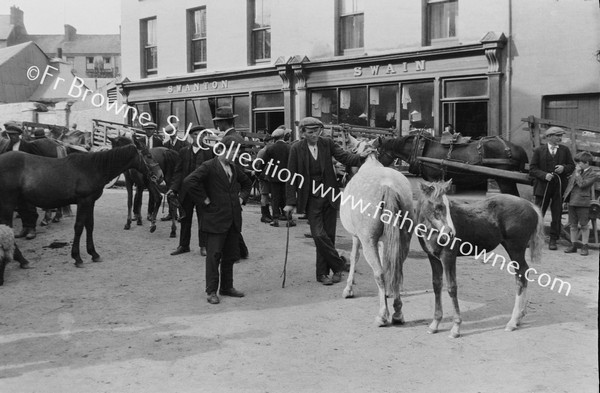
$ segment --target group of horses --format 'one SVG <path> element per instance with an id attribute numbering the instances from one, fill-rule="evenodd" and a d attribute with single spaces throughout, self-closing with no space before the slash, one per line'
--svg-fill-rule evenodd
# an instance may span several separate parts
<path id="1" fill-rule="evenodd" d="M 437 173 L 430 171 L 429 176 L 433 183 L 421 183 L 417 205 L 413 207 L 413 191 L 407 178 L 398 171 L 387 167 L 396 157 L 408 161 L 415 148 L 411 145 L 415 137 L 411 135 L 398 138 L 377 139 L 371 145 L 377 148 L 377 153 L 371 154 L 348 183 L 340 200 L 353 202 L 341 204 L 340 218 L 344 227 L 352 236 L 351 266 L 343 296 L 347 298 L 353 297 L 354 274 L 361 246 L 365 259 L 372 268 L 379 294 L 379 311 L 375 321 L 378 326 L 384 326 L 390 323 L 404 324 L 400 294 L 403 280 L 403 264 L 408 255 L 412 233 L 420 226 L 421 233 L 417 235 L 421 247 L 428 257 L 432 271 L 432 279 L 435 298 L 435 310 L 433 320 L 429 326 L 428 333 L 437 333 L 443 315 L 441 297 L 444 271 L 448 292 L 452 300 L 454 315 L 450 336 L 455 338 L 460 336 L 461 315 L 457 297 L 456 258 L 463 255 L 461 245 L 466 242 L 471 243 L 470 255 L 474 255 L 474 250 L 491 252 L 501 244 L 512 260 L 518 263 L 515 273 L 517 287 L 513 311 L 505 330 L 511 331 L 517 328 L 526 312 L 527 298 L 527 282 L 525 273 L 529 267 L 524 255 L 529 246 L 532 263 L 540 263 L 543 244 L 543 219 L 540 209 L 529 201 L 511 194 L 498 194 L 474 203 L 459 203 L 446 197 L 453 181 L 439 181 L 444 174 L 439 168 Z M 394 311 L 390 319 L 386 297 L 392 295 Z M 365 148 L 369 144 L 350 139 L 355 148 Z M 509 144 L 514 156 L 521 157 L 520 147 Z M 512 190 L 511 184 L 505 184 L 505 190 Z M 465 156 L 469 155 L 470 151 L 458 152 Z M 420 236 L 425 228 L 427 236 Z M 508 143 L 503 141 L 502 148 Z M 517 162 L 517 168 L 522 164 Z"/>
<path id="2" fill-rule="evenodd" d="M 454 241 L 441 246 L 440 237 L 456 238 L 490 252 L 502 244 L 511 259 L 519 264 L 516 277 L 517 288 L 514 309 L 506 330 L 515 330 L 525 313 L 527 281 L 524 273 L 528 268 L 524 253 L 529 246 L 533 261 L 540 261 L 542 242 L 543 221 L 539 209 L 527 200 L 511 195 L 501 194 L 467 206 L 449 200 L 446 195 L 451 182 L 422 183 L 417 206 L 413 207 L 413 196 L 410 183 L 399 171 L 385 166 L 390 164 L 390 158 L 402 158 L 415 149 L 410 147 L 412 136 L 396 138 L 379 139 L 370 144 L 363 143 L 362 148 L 370 145 L 376 148 L 376 153 L 371 154 L 346 186 L 341 200 L 349 196 L 377 209 L 374 214 L 356 209 L 348 203 L 341 205 L 340 216 L 343 225 L 352 236 L 351 266 L 343 296 L 352 298 L 355 268 L 361 246 L 364 257 L 372 268 L 379 291 L 379 312 L 375 322 L 380 326 L 404 322 L 400 293 L 403 279 L 403 264 L 408 255 L 414 225 L 422 225 L 432 230 L 427 238 L 419 237 L 420 245 L 427 255 L 432 269 L 435 304 L 434 318 L 428 332 L 437 332 L 442 318 L 441 291 L 444 270 L 454 309 L 454 324 L 451 330 L 451 337 L 459 337 L 461 320 L 457 297 L 456 270 L 456 258 L 461 254 Z M 100 261 L 100 256 L 95 250 L 93 236 L 95 202 L 102 194 L 105 184 L 125 171 L 128 190 L 128 214 L 125 229 L 130 227 L 132 220 L 141 220 L 139 216 L 131 218 L 131 188 L 136 184 L 142 184 L 150 190 L 151 198 L 149 217 L 155 226 L 157 200 L 160 205 L 162 182 L 172 175 L 177 153 L 165 148 L 148 149 L 135 138 L 118 137 L 110 139 L 113 149 L 85 154 L 70 154 L 60 159 L 21 152 L 10 152 L 0 155 L 0 223 L 12 226 L 13 214 L 18 202 L 26 202 L 42 208 L 54 208 L 71 204 L 78 204 L 71 255 L 78 267 L 82 267 L 79 245 L 83 229 L 86 228 L 86 248 L 93 261 Z M 16 247 L 15 258 L 25 268 L 29 263 Z M 390 319 L 387 303 L 387 295 L 393 296 L 394 313 Z M 396 225 L 401 213 L 412 225 Z M 0 286 L 3 282 L 4 263 L 0 267 Z M 171 236 L 175 236 L 175 224 L 173 220 Z M 392 225 L 389 216 L 397 218 Z M 520 154 L 517 147 L 512 156 Z M 389 218 L 383 221 L 384 214 Z"/>

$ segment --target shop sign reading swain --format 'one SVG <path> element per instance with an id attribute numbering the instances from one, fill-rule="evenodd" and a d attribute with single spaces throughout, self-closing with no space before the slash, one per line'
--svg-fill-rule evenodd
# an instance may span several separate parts
<path id="1" fill-rule="evenodd" d="M 167 86 L 167 93 L 177 93 L 196 92 L 202 90 L 213 90 L 224 89 L 228 88 L 228 80 L 220 80 L 222 81 L 202 82 L 189 84 L 185 84 L 171 85 Z"/>
<path id="2" fill-rule="evenodd" d="M 418 72 L 425 70 L 425 60 L 417 60 L 409 66 L 409 62 L 404 62 L 397 65 L 391 64 L 391 63 L 386 66 L 374 65 L 369 66 L 369 68 L 360 66 L 354 68 L 354 77 L 360 77 L 366 74 L 375 76 L 380 75 L 393 75 L 401 72 L 405 73 L 413 70 Z M 414 64 L 414 67 L 411 65 Z"/>

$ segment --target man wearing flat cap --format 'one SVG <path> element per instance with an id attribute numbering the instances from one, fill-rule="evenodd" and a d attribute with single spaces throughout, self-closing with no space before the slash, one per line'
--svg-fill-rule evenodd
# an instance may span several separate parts
<path id="1" fill-rule="evenodd" d="M 550 127 L 545 132 L 545 138 L 547 143 L 543 144 L 534 150 L 530 166 L 530 174 L 534 179 L 534 190 L 535 202 L 542 210 L 544 216 L 549 206 L 552 218 L 550 230 L 549 250 L 556 250 L 561 228 L 562 202 L 562 196 L 568 184 L 568 176 L 573 172 L 575 165 L 570 150 L 565 146 L 560 144 L 562 136 L 565 132 L 561 127 Z"/>
<path id="2" fill-rule="evenodd" d="M 202 205 L 197 205 L 192 197 L 182 191 L 183 180 L 190 174 L 200 167 L 205 162 L 215 157 L 212 149 L 203 142 L 206 135 L 206 131 L 204 127 L 200 125 L 190 127 L 189 136 L 192 140 L 192 145 L 188 145 L 179 150 L 179 155 L 180 159 L 175 169 L 170 190 L 166 193 L 177 193 L 182 207 L 181 222 L 179 245 L 176 250 L 171 253 L 171 255 L 179 255 L 190 251 L 191 231 L 194 208 L 196 208 L 196 214 L 198 225 L 198 236 L 201 256 L 206 256 L 206 235 L 201 231 L 202 209 Z"/>
<path id="3" fill-rule="evenodd" d="M 269 173 L 265 173 L 265 178 L 270 184 L 270 191 L 272 196 L 273 222 L 269 225 L 279 227 L 279 220 L 287 220 L 283 210 L 286 204 L 286 199 L 285 195 L 286 189 L 286 183 L 280 179 L 285 181 L 291 146 L 283 140 L 286 134 L 286 129 L 283 124 L 272 132 L 271 137 L 274 143 L 268 146 L 263 157 L 264 162 L 268 165 L 267 168 L 272 168 Z M 285 225 L 290 225 L 294 226 L 296 224 L 291 220 Z"/>
<path id="4" fill-rule="evenodd" d="M 39 216 L 36 207 L 28 203 L 20 202 L 16 210 L 21 217 L 22 223 L 22 229 L 19 233 L 15 234 L 16 239 L 24 237 L 28 240 L 34 239 L 36 236 L 36 230 L 37 220 Z M 11 151 L 19 151 L 21 143 L 21 136 L 23 132 L 21 126 L 15 122 L 9 122 L 4 124 L 4 126 L 9 138 L 7 144 L 6 139 L 0 141 L 0 154 Z"/>
<path id="5" fill-rule="evenodd" d="M 351 166 L 360 166 L 366 156 L 371 153 L 373 149 L 367 149 L 359 155 L 345 151 L 335 144 L 331 138 L 324 138 L 320 136 L 324 125 L 317 119 L 310 116 L 301 120 L 299 124 L 300 133 L 303 138 L 292 145 L 288 162 L 288 170 L 293 174 L 301 174 L 302 182 L 296 178 L 286 184 L 286 197 L 287 203 L 283 211 L 292 212 L 295 208 L 300 215 L 306 212 L 311 230 L 311 234 L 316 246 L 316 275 L 317 281 L 325 285 L 330 285 L 341 281 L 345 261 L 338 253 L 335 246 L 336 223 L 339 206 L 339 199 L 333 200 L 333 196 L 339 193 L 336 176 L 333 168 L 332 157 L 343 164 Z M 322 187 L 323 193 L 328 192 L 324 198 L 320 192 L 313 193 L 318 187 Z M 330 270 L 334 275 L 329 277 Z"/>
<path id="6" fill-rule="evenodd" d="M 207 232 L 206 285 L 207 301 L 211 304 L 216 304 L 220 302 L 217 292 L 222 296 L 243 297 L 243 293 L 233 287 L 233 266 L 240 258 L 239 238 L 242 225 L 242 211 L 241 204 L 245 202 L 250 194 L 251 182 L 244 172 L 235 162 L 235 157 L 227 152 L 236 150 L 237 144 L 243 144 L 243 139 L 238 135 L 224 137 L 215 149 L 216 157 L 205 162 L 197 169 L 184 179 L 183 188 L 193 198 L 195 203 L 203 206 L 203 214 L 201 226 L 202 231 Z"/>
<path id="7" fill-rule="evenodd" d="M 146 135 L 146 145 L 148 149 L 159 147 L 163 147 L 163 143 L 157 132 L 157 124 L 152 122 L 148 122 L 142 126 L 143 129 Z"/>

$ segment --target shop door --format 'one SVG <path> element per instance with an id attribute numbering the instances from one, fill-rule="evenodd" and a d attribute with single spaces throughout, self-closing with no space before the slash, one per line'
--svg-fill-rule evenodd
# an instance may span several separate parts
<path id="1" fill-rule="evenodd" d="M 254 116 L 254 133 L 263 133 L 270 134 L 278 127 L 284 124 L 284 110 L 277 110 L 275 111 L 255 111 Z"/>
<path id="2" fill-rule="evenodd" d="M 444 123 L 449 123 L 454 125 L 454 129 L 459 132 L 464 136 L 470 136 L 474 138 L 483 137 L 488 135 L 488 108 L 487 101 L 467 101 L 463 102 L 444 103 Z"/>

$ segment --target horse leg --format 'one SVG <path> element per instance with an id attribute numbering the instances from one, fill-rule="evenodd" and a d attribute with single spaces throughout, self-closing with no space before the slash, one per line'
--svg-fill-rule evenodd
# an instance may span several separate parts
<path id="1" fill-rule="evenodd" d="M 379 304 L 380 306 L 378 315 L 375 320 L 377 326 L 387 326 L 389 319 L 389 314 L 387 302 L 385 278 L 379 255 L 378 244 L 377 240 L 369 239 L 370 241 L 366 244 L 363 243 L 363 253 L 366 259 L 373 271 L 374 276 L 379 292 Z"/>
<path id="2" fill-rule="evenodd" d="M 160 205 L 162 201 L 162 195 L 158 192 L 154 190 L 149 190 L 150 197 L 148 205 L 149 211 L 148 213 L 149 215 L 148 219 L 151 221 L 150 232 L 154 233 L 156 229 L 156 219 Z"/>
<path id="3" fill-rule="evenodd" d="M 347 284 L 343 292 L 343 298 L 350 298 L 354 297 L 354 295 L 352 287 L 354 283 L 355 266 L 358 261 L 359 257 L 360 245 L 360 240 L 355 234 L 352 239 L 352 249 L 350 257 L 350 268 L 347 280 Z"/>
<path id="4" fill-rule="evenodd" d="M 79 249 L 80 245 L 80 239 L 84 228 L 87 212 L 83 209 L 88 207 L 83 204 L 78 202 L 76 218 L 74 226 L 74 236 L 71 253 L 72 258 L 75 260 L 75 266 L 80 268 L 83 267 L 83 262 L 81 258 Z"/>
<path id="5" fill-rule="evenodd" d="M 53 223 L 57 223 L 60 222 L 60 221 L 63 216 L 63 209 L 65 209 L 68 207 L 61 207 L 56 209 L 56 212 L 53 219 L 52 220 Z M 70 210 L 70 206 L 68 206 L 69 208 Z"/>
<path id="6" fill-rule="evenodd" d="M 142 186 L 136 185 L 135 198 L 134 196 L 133 213 L 134 217 L 133 218 L 136 222 L 138 226 L 142 226 L 141 210 L 143 191 L 143 190 Z"/>
<path id="7" fill-rule="evenodd" d="M 511 316 L 511 318 L 505 327 L 505 331 L 513 331 L 520 325 L 522 318 L 526 315 L 527 297 L 527 280 L 525 276 L 529 266 L 525 260 L 525 247 L 522 250 L 509 252 L 510 260 L 518 263 L 519 267 L 516 271 L 515 277 L 517 286 L 515 298 L 515 302 Z"/>
<path id="8" fill-rule="evenodd" d="M 516 183 L 517 182 L 506 180 L 496 179 L 496 181 L 499 187 L 501 193 L 506 194 L 514 195 L 516 196 L 520 196 L 519 193 Z"/>
<path id="9" fill-rule="evenodd" d="M 44 212 L 44 216 L 40 223 L 40 226 L 47 226 L 51 220 L 52 210 L 50 209 L 45 209 Z"/>
<path id="10" fill-rule="evenodd" d="M 428 329 L 428 333 L 433 334 L 438 332 L 439 325 L 442 319 L 443 315 L 441 296 L 442 287 L 443 283 L 442 279 L 443 271 L 443 267 L 440 259 L 432 255 L 428 255 L 430 263 L 432 270 L 432 281 L 435 298 L 435 306 L 434 317 Z"/>
<path id="11" fill-rule="evenodd" d="M 169 214 L 171 217 L 171 224 L 170 238 L 176 238 L 177 236 L 177 218 L 176 220 L 177 214 L 177 210 L 173 203 L 171 202 L 167 199 L 167 201 L 169 209 Z"/>
<path id="12" fill-rule="evenodd" d="M 99 254 L 96 252 L 95 247 L 93 240 L 94 222 L 94 203 L 93 201 L 90 208 L 89 206 L 87 217 L 85 221 L 86 237 L 86 248 L 87 252 L 92 258 L 92 262 L 101 262 L 102 260 Z"/>
<path id="13" fill-rule="evenodd" d="M 153 220 L 153 216 L 155 209 L 155 203 L 156 203 L 154 191 L 150 188 L 151 186 L 148 189 L 149 196 L 147 208 L 147 218 L 148 222 Z M 154 225 L 154 229 L 157 229 L 155 228 L 155 223 Z M 151 232 L 153 232 L 152 229 Z"/>
<path id="14" fill-rule="evenodd" d="M 457 295 L 456 268 L 456 257 L 452 255 L 446 255 L 442 254 L 442 258 L 445 270 L 446 279 L 448 288 L 447 289 L 452 301 L 454 309 L 453 325 L 450 334 L 450 338 L 456 338 L 460 337 L 460 327 L 461 323 L 462 323 Z"/>

